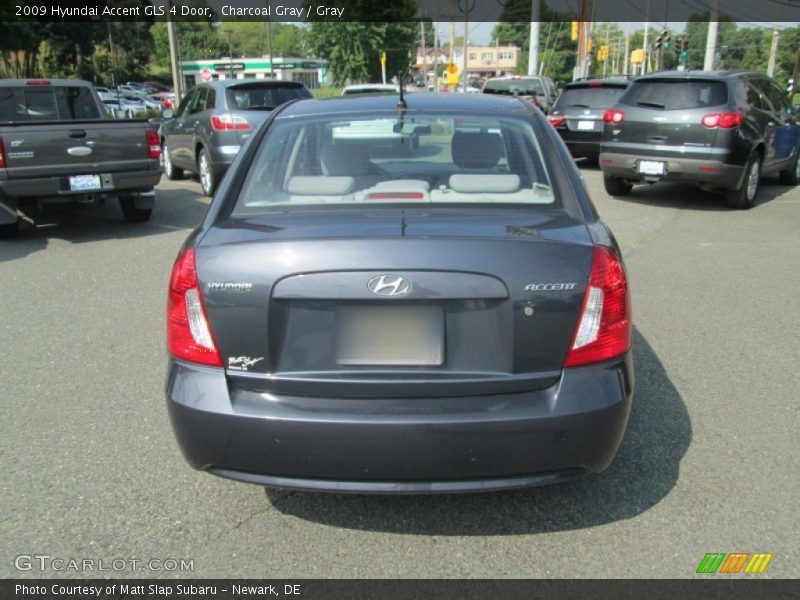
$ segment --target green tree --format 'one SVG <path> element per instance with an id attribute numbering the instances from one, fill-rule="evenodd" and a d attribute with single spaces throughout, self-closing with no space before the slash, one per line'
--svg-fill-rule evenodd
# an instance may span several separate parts
<path id="1" fill-rule="evenodd" d="M 333 0 L 327 5 L 345 8 L 349 21 L 315 21 L 310 24 L 308 39 L 311 49 L 317 56 L 329 59 L 332 78 L 335 85 L 341 85 L 348 81 L 355 82 L 372 82 L 381 80 L 381 66 L 379 59 L 382 52 L 387 54 L 387 77 L 407 72 L 413 58 L 419 35 L 419 25 L 413 21 L 416 10 L 415 0 L 396 0 L 379 6 L 369 0 Z"/>

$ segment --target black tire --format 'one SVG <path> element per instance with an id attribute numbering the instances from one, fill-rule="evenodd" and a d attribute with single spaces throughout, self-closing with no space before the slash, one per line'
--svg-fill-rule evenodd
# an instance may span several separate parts
<path id="1" fill-rule="evenodd" d="M 620 177 L 604 177 L 604 184 L 606 192 L 613 196 L 627 196 L 631 191 L 633 186 Z"/>
<path id="2" fill-rule="evenodd" d="M 17 236 L 19 231 L 19 219 L 13 223 L 0 225 L 0 239 L 8 239 L 13 238 Z"/>
<path id="3" fill-rule="evenodd" d="M 175 166 L 170 157 L 167 143 L 165 139 L 162 143 L 162 166 L 165 176 L 170 180 L 178 180 L 183 178 L 184 173 L 183 169 Z"/>
<path id="4" fill-rule="evenodd" d="M 747 164 L 740 188 L 726 192 L 726 204 L 731 208 L 742 210 L 746 210 L 752 208 L 758 191 L 761 173 L 761 162 L 760 155 L 756 154 L 750 158 Z"/>
<path id="5" fill-rule="evenodd" d="M 133 197 L 127 196 L 125 197 L 120 197 L 120 206 L 124 217 L 128 222 L 135 223 L 147 222 L 151 217 L 152 212 L 152 208 L 138 208 L 136 205 L 136 199 Z"/>
<path id="6" fill-rule="evenodd" d="M 213 195 L 218 183 L 218 178 L 216 174 L 208 152 L 205 148 L 201 148 L 197 158 L 197 172 L 201 185 L 202 190 L 204 195 L 210 197 Z"/>
<path id="7" fill-rule="evenodd" d="M 784 171 L 781 171 L 779 175 L 780 184 L 791 186 L 797 186 L 800 181 L 800 148 L 795 153 L 794 160 L 790 164 L 789 168 Z"/>

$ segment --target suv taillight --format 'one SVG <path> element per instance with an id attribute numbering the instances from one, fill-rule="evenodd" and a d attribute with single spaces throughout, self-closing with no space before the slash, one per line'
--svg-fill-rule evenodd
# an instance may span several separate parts
<path id="1" fill-rule="evenodd" d="M 222 360 L 208 322 L 196 272 L 195 250 L 191 248 L 185 250 L 177 257 L 172 270 L 169 289 L 167 313 L 167 342 L 168 352 L 177 359 L 210 366 L 222 367 Z"/>
<path id="2" fill-rule="evenodd" d="M 228 114 L 224 114 L 222 115 L 215 115 L 211 117 L 210 122 L 213 130 L 218 131 L 245 131 L 250 130 L 250 125 L 245 118 Z"/>
<path id="3" fill-rule="evenodd" d="M 547 117 L 549 121 L 552 126 L 557 127 L 563 125 L 566 121 L 566 117 L 561 115 L 552 115 Z"/>
<path id="4" fill-rule="evenodd" d="M 148 150 L 148 158 L 154 159 L 158 159 L 161 154 L 161 148 L 159 138 L 157 132 L 150 130 L 146 130 L 146 143 Z"/>
<path id="5" fill-rule="evenodd" d="M 740 112 L 734 113 L 716 113 L 704 115 L 701 121 L 704 127 L 710 128 L 714 128 L 718 127 L 728 129 L 736 127 L 742 123 L 744 119 L 744 113 Z"/>
<path id="6" fill-rule="evenodd" d="M 6 163 L 4 151 L 4 147 L 2 137 L 0 137 L 0 168 L 4 168 L 6 167 Z"/>
<path id="7" fill-rule="evenodd" d="M 603 119 L 604 123 L 619 123 L 623 121 L 625 116 L 625 112 L 614 109 L 609 109 L 604 112 Z"/>
<path id="8" fill-rule="evenodd" d="M 625 271 L 621 261 L 609 248 L 598 246 L 594 250 L 591 272 L 578 323 L 571 346 L 564 363 L 564 367 L 574 367 L 609 360 L 622 355 L 630 349 L 632 332 L 630 296 Z"/>

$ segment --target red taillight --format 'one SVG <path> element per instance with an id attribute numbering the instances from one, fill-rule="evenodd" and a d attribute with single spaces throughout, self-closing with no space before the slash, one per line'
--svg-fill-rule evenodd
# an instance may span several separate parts
<path id="1" fill-rule="evenodd" d="M 195 251 L 192 247 L 179 254 L 174 264 L 170 280 L 167 313 L 167 346 L 170 354 L 180 360 L 212 366 L 221 367 L 222 361 L 208 321 L 196 272 Z"/>
<path id="2" fill-rule="evenodd" d="M 625 116 L 625 112 L 613 109 L 609 109 L 604 112 L 603 119 L 604 123 L 619 123 L 623 121 Z"/>
<path id="3" fill-rule="evenodd" d="M 148 158 L 154 159 L 158 159 L 161 154 L 161 148 L 159 139 L 158 135 L 155 131 L 147 130 L 146 133 L 146 142 L 148 150 Z"/>
<path id="4" fill-rule="evenodd" d="M 710 128 L 714 128 L 718 127 L 728 129 L 736 127 L 742 123 L 744 119 L 744 115 L 741 111 L 734 113 L 717 113 L 705 115 L 703 116 L 701 121 L 704 127 Z"/>
<path id="5" fill-rule="evenodd" d="M 625 353 L 630 349 L 632 327 L 630 298 L 625 271 L 620 259 L 608 248 L 597 246 L 594 251 L 591 273 L 586 291 L 578 324 L 564 366 L 572 367 L 609 360 Z"/>
<path id="6" fill-rule="evenodd" d="M 547 117 L 549 121 L 552 126 L 557 127 L 563 125 L 566 121 L 566 117 L 564 116 L 558 116 L 552 115 Z"/>
<path id="7" fill-rule="evenodd" d="M 536 98 L 532 98 L 531 101 L 534 106 L 539 107 L 540 105 L 540 104 Z"/>
<path id="8" fill-rule="evenodd" d="M 26 85 L 35 86 L 40 86 L 49 85 L 52 83 L 48 80 L 42 79 L 38 79 L 34 80 L 28 80 L 26 81 Z"/>
<path id="9" fill-rule="evenodd" d="M 368 195 L 368 200 L 423 200 L 425 195 L 421 192 L 373 192 Z"/>
<path id="10" fill-rule="evenodd" d="M 210 120 L 212 128 L 216 131 L 245 131 L 250 130 L 250 125 L 245 118 L 228 114 L 212 116 Z"/>
<path id="11" fill-rule="evenodd" d="M 4 147 L 2 137 L 0 137 L 0 168 L 5 168 L 6 166 L 5 156 L 4 151 Z"/>

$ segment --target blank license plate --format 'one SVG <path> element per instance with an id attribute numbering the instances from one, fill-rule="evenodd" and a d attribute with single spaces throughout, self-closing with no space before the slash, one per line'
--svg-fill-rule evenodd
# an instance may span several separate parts
<path id="1" fill-rule="evenodd" d="M 645 161 L 643 160 L 638 162 L 638 173 L 646 175 L 663 175 L 665 171 L 665 163 L 660 161 Z"/>
<path id="2" fill-rule="evenodd" d="M 80 175 L 69 177 L 70 191 L 77 191 L 98 190 L 102 188 L 101 183 L 100 176 L 96 175 Z"/>
<path id="3" fill-rule="evenodd" d="M 577 125 L 577 129 L 580 130 L 593 130 L 594 128 L 594 121 L 579 120 Z"/>
<path id="4" fill-rule="evenodd" d="M 432 366 L 444 364 L 444 316 L 441 307 L 395 307 L 343 307 L 336 310 L 336 348 L 337 364 L 346 365 L 419 366 Z"/>

